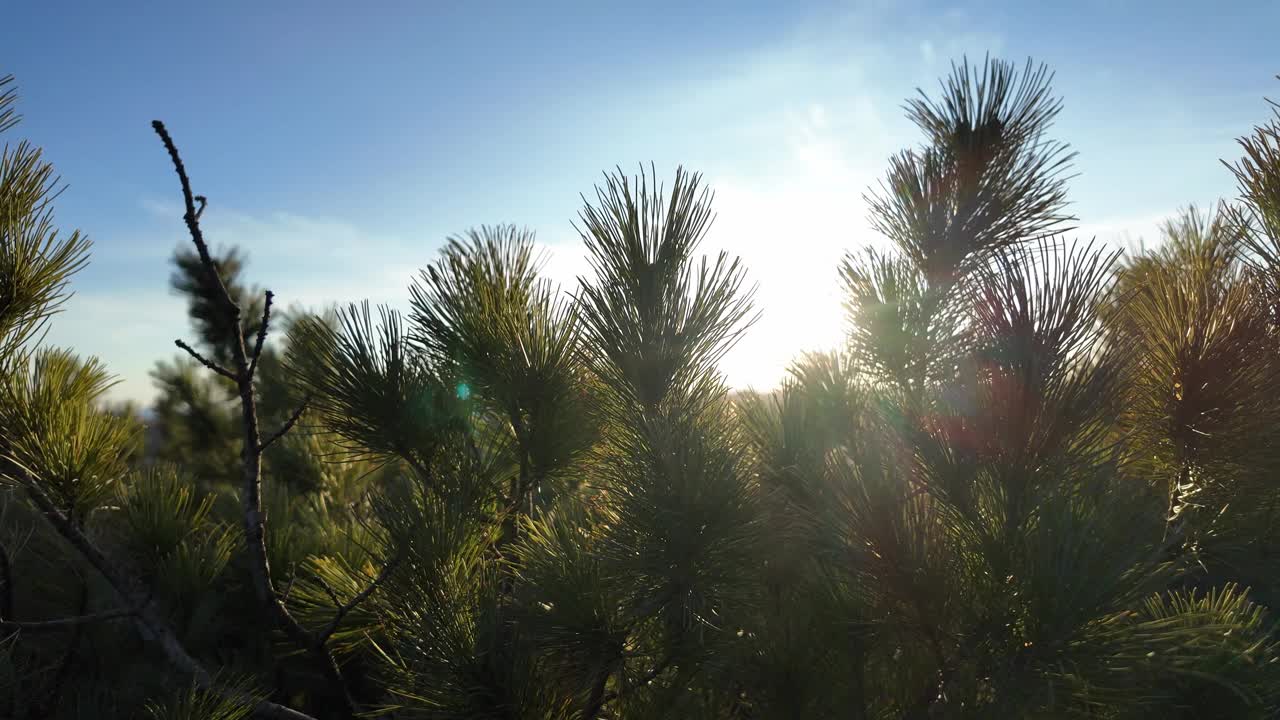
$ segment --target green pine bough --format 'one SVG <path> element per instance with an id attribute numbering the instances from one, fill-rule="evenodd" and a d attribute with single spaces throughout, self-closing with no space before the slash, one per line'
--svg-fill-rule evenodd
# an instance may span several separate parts
<path id="1" fill-rule="evenodd" d="M 718 363 L 759 317 L 747 268 L 728 254 L 700 255 L 714 199 L 699 175 L 679 169 L 666 189 L 653 168 L 608 173 L 577 219 L 591 271 L 566 292 L 543 279 L 532 231 L 487 225 L 449 239 L 411 284 L 407 314 L 356 302 L 315 312 L 276 308 L 273 295 L 247 284 L 241 251 L 212 249 L 200 224 L 206 209 L 164 124 L 153 124 L 178 178 L 189 245 L 174 254 L 171 287 L 187 299 L 193 339 L 151 373 L 160 394 L 148 413 L 103 402 L 112 379 L 101 363 L 42 342 L 88 256 L 88 238 L 55 229 L 53 170 L 29 143 L 6 144 L 0 162 L 0 717 L 565 719 L 728 718 L 1271 718 L 1280 716 L 1280 647 L 1270 609 L 1280 602 L 1277 519 L 1280 459 L 1280 114 L 1240 140 L 1239 199 L 1177 214 L 1152 250 L 1125 253 L 1074 236 L 1066 185 L 1074 153 L 1049 134 L 1061 106 L 1043 65 L 956 64 L 935 98 L 922 93 L 905 106 L 924 143 L 891 157 L 885 179 L 865 199 L 884 248 L 849 253 L 840 264 L 849 334 L 836 352 L 802 354 L 773 391 L 729 391 Z M 16 94 L 0 80 L 0 132 L 13 132 Z"/>

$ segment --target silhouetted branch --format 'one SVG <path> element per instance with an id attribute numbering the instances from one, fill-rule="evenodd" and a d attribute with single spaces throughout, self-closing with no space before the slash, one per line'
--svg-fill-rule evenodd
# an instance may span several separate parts
<path id="1" fill-rule="evenodd" d="M 130 616 L 143 636 L 151 640 L 175 669 L 192 679 L 197 686 L 225 696 L 248 701 L 242 694 L 229 691 L 216 685 L 208 671 L 185 650 L 173 629 L 151 604 L 149 596 L 135 603 L 134 582 L 110 561 L 69 517 L 57 508 L 54 502 L 32 478 L 27 470 L 9 461 L 8 473 L 21 483 L 38 511 L 54 528 L 108 583 L 125 605 L 134 606 Z M 315 720 L 312 716 L 266 701 L 255 701 L 254 711 L 257 716 L 274 720 Z"/>
<path id="2" fill-rule="evenodd" d="M 634 683 L 629 686 L 626 690 L 628 692 L 647 686 L 653 682 L 670 667 L 674 659 L 672 656 L 667 656 L 643 675 Z M 606 694 L 606 702 L 615 699 L 620 695 L 617 691 Z"/>
<path id="3" fill-rule="evenodd" d="M 318 633 L 317 637 L 319 642 L 326 642 L 337 630 L 343 619 L 353 610 L 367 599 L 390 574 L 399 563 L 403 556 L 398 554 L 387 562 L 377 576 L 368 585 L 345 604 L 334 602 L 337 606 L 337 613 L 327 626 Z"/>
<path id="4" fill-rule="evenodd" d="M 29 632 L 56 631 L 90 623 L 130 618 L 137 614 L 136 610 L 125 608 L 50 620 L 32 621 L 17 621 L 0 619 L 0 629 Z"/>
<path id="5" fill-rule="evenodd" d="M 304 401 L 291 415 L 282 426 L 281 428 L 267 438 L 259 447 L 259 451 L 265 451 L 270 445 L 278 440 L 290 431 L 297 423 L 307 408 L 308 402 Z"/>
<path id="6" fill-rule="evenodd" d="M 233 329 L 230 340 L 234 369 L 231 378 L 236 382 L 240 401 L 243 435 L 241 476 L 245 547 L 251 581 L 262 609 L 295 645 L 312 653 L 327 681 L 339 691 L 348 714 L 355 715 L 356 709 L 348 687 L 332 654 L 327 647 L 297 621 L 284 603 L 272 580 L 266 542 L 265 516 L 261 506 L 261 459 L 263 451 L 287 432 L 295 424 L 305 408 L 305 402 L 279 431 L 262 441 L 258 419 L 253 377 L 257 355 L 266 335 L 271 296 L 267 298 L 263 325 L 259 330 L 254 359 L 250 359 L 242 331 L 241 310 L 228 291 L 210 254 L 199 223 L 199 216 L 186 171 L 178 151 L 162 122 L 153 120 L 153 126 L 169 154 L 180 181 L 186 211 L 184 220 L 203 267 L 219 291 L 219 299 L 227 314 L 227 326 Z"/>
<path id="7" fill-rule="evenodd" d="M 237 381 L 236 375 L 229 370 L 225 368 L 213 361 L 206 358 L 182 340 L 175 340 L 175 345 L 182 349 L 208 369 L 233 381 Z"/>
<path id="8" fill-rule="evenodd" d="M 10 617 L 13 612 L 14 591 L 13 587 L 12 562 L 7 547 L 0 543 L 0 618 Z"/>
<path id="9" fill-rule="evenodd" d="M 341 609 L 342 603 L 335 590 L 321 577 L 317 576 L 316 580 L 329 597 L 336 609 Z"/>
<path id="10" fill-rule="evenodd" d="M 263 313 L 259 327 L 256 336 L 249 369 L 249 375 L 252 377 L 256 371 L 259 359 L 261 355 L 268 330 L 271 308 L 274 295 L 272 291 L 268 290 L 265 293 L 265 297 Z"/>
<path id="11" fill-rule="evenodd" d="M 210 273 L 213 283 L 219 290 L 220 299 L 230 308 L 234 308 L 235 326 L 239 326 L 240 309 L 231 296 L 216 269 L 198 222 L 207 200 L 204 196 L 200 196 L 200 208 L 197 210 L 189 179 L 178 151 L 163 123 L 158 120 L 152 122 L 153 128 L 161 139 L 170 157 L 175 170 L 179 178 L 185 206 L 184 220 L 197 250 L 203 266 Z"/>
<path id="12" fill-rule="evenodd" d="M 287 603 L 289 599 L 296 580 L 296 572 L 291 570 L 290 576 L 282 597 L 282 602 Z"/>
<path id="13" fill-rule="evenodd" d="M 84 636 L 84 623 L 75 623 L 69 626 L 72 630 L 70 639 L 60 661 L 48 694 L 50 709 L 62 694 L 76 654 L 79 650 Z M 89 591 L 87 585 L 81 583 L 79 605 L 77 612 L 83 616 L 88 607 L 89 597 Z"/>
<path id="14" fill-rule="evenodd" d="M 645 687 L 654 681 L 671 666 L 675 657 L 668 655 L 623 691 L 616 691 L 603 692 L 609 676 L 609 673 L 603 673 L 593 690 L 586 709 L 583 714 L 584 719 L 595 718 L 601 711 L 604 705 L 619 698 L 623 692 L 629 693 L 635 690 Z"/>

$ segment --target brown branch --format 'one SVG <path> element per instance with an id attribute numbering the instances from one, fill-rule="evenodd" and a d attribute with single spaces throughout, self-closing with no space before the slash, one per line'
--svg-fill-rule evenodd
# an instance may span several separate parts
<path id="1" fill-rule="evenodd" d="M 259 327 L 256 336 L 248 373 L 251 377 L 255 374 L 267 334 L 269 325 L 271 308 L 274 295 L 272 291 L 268 290 L 265 293 L 265 297 L 263 313 Z"/>
<path id="2" fill-rule="evenodd" d="M 390 574 L 398 564 L 403 555 L 398 554 L 383 566 L 377 577 L 372 580 L 368 585 L 345 604 L 337 603 L 337 611 L 334 618 L 317 635 L 317 642 L 325 643 L 335 633 L 346 616 L 375 592 L 378 587 Z"/>
<path id="3" fill-rule="evenodd" d="M 340 692 L 347 715 L 356 715 L 356 708 L 348 686 L 332 654 L 325 643 L 316 641 L 315 636 L 302 626 L 285 605 L 273 582 L 266 544 L 266 517 L 261 505 L 262 482 L 261 467 L 263 451 L 291 428 L 303 411 L 301 407 L 283 427 L 262 443 L 253 380 L 253 371 L 241 327 L 241 309 L 229 293 L 210 254 L 200 226 L 189 179 L 178 151 L 162 122 L 153 120 L 153 126 L 169 154 L 179 179 L 186 209 L 184 220 L 204 268 L 219 291 L 219 296 L 233 332 L 230 339 L 234 370 L 233 378 L 237 385 L 240 402 L 243 434 L 241 460 L 242 507 L 244 523 L 245 549 L 250 577 L 262 611 L 295 645 L 312 653 L 328 683 Z M 260 331 L 265 340 L 266 323 Z"/>
<path id="4" fill-rule="evenodd" d="M 7 617 L 13 613 L 14 593 L 12 585 L 12 564 L 7 547 L 0 543 L 0 582 L 4 583 L 3 589 L 0 593 L 0 618 Z M 4 713 L 5 718 L 15 716 L 15 709 L 18 704 L 18 692 L 11 692 L 8 701 L 0 706 L 0 713 Z M 15 636 L 11 635 L 7 638 L 0 638 L 0 645 Z"/>
<path id="5" fill-rule="evenodd" d="M 647 686 L 653 682 L 664 672 L 670 667 L 675 658 L 669 655 L 639 678 L 638 681 L 630 685 L 626 690 L 629 692 Z M 606 701 L 615 699 L 621 694 L 615 691 L 606 695 Z"/>
<path id="6" fill-rule="evenodd" d="M 616 690 L 605 693 L 608 682 L 613 673 L 613 668 L 606 666 L 591 680 L 592 684 L 582 716 L 583 720 L 591 720 L 599 716 L 604 710 L 605 705 L 619 697 L 621 693 Z M 648 599 L 629 613 L 630 617 L 637 622 L 658 612 L 674 598 L 674 591 L 669 589 Z M 628 692 L 634 689 L 648 685 L 670 666 L 674 659 L 669 655 L 660 662 L 626 690 Z"/>
<path id="7" fill-rule="evenodd" d="M 125 608 L 50 620 L 30 621 L 19 621 L 0 619 L 0 629 L 27 632 L 42 632 L 62 630 L 91 623 L 132 618 L 137 614 L 137 610 Z"/>
<path id="8" fill-rule="evenodd" d="M 582 714 L 583 720 L 593 720 L 598 717 L 603 710 L 605 705 L 611 698 L 606 697 L 606 689 L 609 679 L 612 675 L 612 667 L 607 665 L 596 675 L 586 702 L 586 707 Z"/>
<path id="9" fill-rule="evenodd" d="M 39 512 L 70 545 L 102 576 L 124 604 L 136 608 L 131 616 L 140 633 L 155 644 L 172 666 L 184 675 L 191 677 L 196 686 L 235 699 L 248 701 L 252 698 L 218 687 L 207 670 L 185 650 L 174 631 L 151 603 L 149 596 L 138 602 L 134 583 L 106 557 L 68 516 L 58 509 L 53 501 L 25 469 L 10 463 L 10 472 L 24 487 Z M 255 701 L 254 711 L 257 716 L 271 720 L 316 720 L 312 716 L 266 701 Z"/>
<path id="10" fill-rule="evenodd" d="M 300 419 L 307 408 L 309 401 L 304 400 L 302 404 L 294 411 L 281 428 L 271 435 L 259 445 L 259 452 L 265 451 L 269 446 L 281 438 L 291 430 Z"/>
<path id="11" fill-rule="evenodd" d="M 296 571 L 291 569 L 290 577 L 282 597 L 282 602 L 287 603 L 289 599 L 296 580 Z"/>
<path id="12" fill-rule="evenodd" d="M 647 686 L 653 682 L 670 667 L 674 660 L 673 656 L 669 655 L 622 691 L 615 690 L 605 693 L 603 690 L 609 674 L 603 674 L 593 692 L 587 708 L 583 715 L 584 719 L 594 718 L 601 712 L 605 704 L 617 699 L 625 692 L 629 693 Z"/>
<path id="13" fill-rule="evenodd" d="M 237 380 L 236 375 L 212 360 L 206 358 L 181 339 L 176 339 L 175 345 L 186 352 L 196 360 L 212 371 L 233 381 Z"/>
<path id="14" fill-rule="evenodd" d="M 336 609 L 340 609 L 342 607 L 342 603 L 337 594 L 329 584 L 321 577 L 317 576 L 315 578 L 329 597 Z"/>
<path id="15" fill-rule="evenodd" d="M 0 619 L 11 616 L 13 612 L 14 596 L 12 568 L 12 562 L 7 547 L 0 543 Z"/>
<path id="16" fill-rule="evenodd" d="M 84 623 L 77 623 L 72 625 L 71 639 L 66 648 L 53 679 L 48 697 L 50 710 L 60 697 L 71 670 L 72 665 L 83 641 L 84 633 Z M 80 583 L 80 600 L 77 612 L 83 615 L 88 608 L 89 596 L 88 584 Z"/>
<path id="17" fill-rule="evenodd" d="M 198 222 L 207 200 L 202 195 L 199 210 L 195 207 L 195 197 L 192 193 L 190 182 L 183 163 L 176 147 L 162 122 L 157 120 L 152 122 L 152 127 L 161 139 L 170 157 L 175 170 L 179 178 L 185 206 L 184 220 L 197 250 L 203 266 L 210 275 L 214 285 L 219 291 L 219 298 L 228 306 L 235 309 L 236 324 L 238 328 L 240 311 L 238 306 L 231 297 L 211 257 Z"/>

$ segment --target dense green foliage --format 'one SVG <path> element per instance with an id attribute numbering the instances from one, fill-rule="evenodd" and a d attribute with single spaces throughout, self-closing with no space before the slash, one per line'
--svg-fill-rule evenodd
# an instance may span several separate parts
<path id="1" fill-rule="evenodd" d="M 319 314 L 279 312 L 244 280 L 245 256 L 208 250 L 199 223 L 203 207 L 162 124 L 156 125 L 180 177 L 193 249 L 175 254 L 172 287 L 188 299 L 196 343 L 153 372 L 161 395 L 147 418 L 101 405 L 110 377 L 98 361 L 42 346 L 40 334 L 87 258 L 88 240 L 53 229 L 51 169 L 28 144 L 6 145 L 0 164 L 0 650 L 0 717 L 341 718 L 362 714 L 429 719 L 750 718 L 1280 718 L 1280 638 L 1268 609 L 1280 605 L 1280 436 L 1280 112 L 1241 141 L 1240 199 L 1170 219 L 1154 249 L 1127 254 L 1072 237 L 1065 179 L 1073 154 L 1047 134 L 1060 107 L 1045 69 L 994 62 L 956 67 L 936 100 L 923 95 L 906 106 L 925 143 L 895 156 L 867 204 L 888 249 L 850 253 L 841 266 L 850 328 L 845 348 L 802 356 L 774 392 L 728 392 L 717 363 L 755 318 L 748 272 L 734 257 L 697 255 L 713 210 L 700 176 L 680 170 L 666 190 L 653 172 L 608 174 L 577 223 L 594 272 L 566 295 L 542 278 L 531 232 L 487 226 L 450 240 L 409 288 L 409 314 L 353 303 Z M 0 95 L 0 129 L 12 133 L 12 92 Z"/>

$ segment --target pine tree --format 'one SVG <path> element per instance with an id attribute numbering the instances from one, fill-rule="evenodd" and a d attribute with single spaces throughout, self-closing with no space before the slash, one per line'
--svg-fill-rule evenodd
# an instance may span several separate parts
<path id="1" fill-rule="evenodd" d="M 653 168 L 606 174 L 577 223 L 593 271 L 567 293 L 543 279 L 532 231 L 487 225 L 450 239 L 410 286 L 408 314 L 357 302 L 320 313 L 280 313 L 271 294 L 245 285 L 242 251 L 211 252 L 200 222 L 206 209 L 164 124 L 154 126 L 178 175 L 191 248 L 175 254 L 172 287 L 187 297 L 196 343 L 177 343 L 187 357 L 158 366 L 157 445 L 141 454 L 137 415 L 99 402 L 111 380 L 100 363 L 41 345 L 41 333 L 87 258 L 87 239 L 53 230 L 51 170 L 27 144 L 5 149 L 0 168 L 0 553 L 0 716 L 345 719 L 370 713 L 429 719 L 860 718 L 1270 718 L 1280 716 L 1280 646 L 1266 608 L 1277 602 L 1273 540 L 1280 229 L 1280 116 L 1242 140 L 1241 200 L 1170 220 L 1160 247 L 1130 257 L 1073 237 L 1066 192 L 1072 152 L 1047 134 L 1060 108 L 1045 67 L 990 61 L 956 66 L 935 100 L 922 93 L 906 107 L 925 144 L 892 157 L 886 180 L 868 196 L 872 225 L 891 242 L 889 251 L 850 253 L 841 265 L 851 332 L 839 352 L 801 356 L 776 392 L 730 394 L 717 364 L 757 317 L 747 271 L 731 256 L 699 257 L 714 203 L 698 174 L 679 169 L 667 190 Z M 13 127 L 8 80 L 0 82 L 0 128 Z"/>
<path id="2" fill-rule="evenodd" d="M 779 593 L 790 593 L 773 620 L 797 635 L 769 633 L 758 679 L 764 716 L 782 716 L 797 704 L 810 714 L 864 717 L 1140 717 L 1183 712 L 1189 717 L 1270 717 L 1275 711 L 1275 647 L 1268 620 L 1239 587 L 1228 582 L 1187 587 L 1188 557 L 1177 552 L 1188 535 L 1162 511 L 1178 476 L 1148 463 L 1154 445 L 1169 447 L 1171 427 L 1141 405 L 1146 392 L 1175 393 L 1176 374 L 1152 363 L 1195 318 L 1187 306 L 1175 306 L 1157 327 L 1142 309 L 1152 285 L 1132 282 L 1132 271 L 1112 272 L 1118 257 L 1094 244 L 1067 239 L 1062 178 L 1070 153 L 1043 135 L 1058 110 L 1045 69 L 989 62 L 979 69 L 959 65 L 937 102 L 914 100 L 907 109 L 930 143 L 895 157 L 881 192 L 870 198 L 875 224 L 895 245 L 894 252 L 851 255 L 842 266 L 853 329 L 846 354 L 803 361 L 780 394 L 746 403 L 762 480 L 774 488 L 777 529 L 805 527 L 784 550 Z M 1267 446 L 1251 433 L 1269 422 L 1265 410 L 1252 404 L 1244 427 L 1218 441 Z M 1267 385 L 1264 372 L 1230 380 L 1231 387 Z M 833 673 L 806 677 L 792 661 Z M 1209 312 L 1234 312 L 1201 296 Z M 1270 364 L 1253 346 L 1247 362 Z M 795 616 L 824 618 L 806 627 Z"/>

